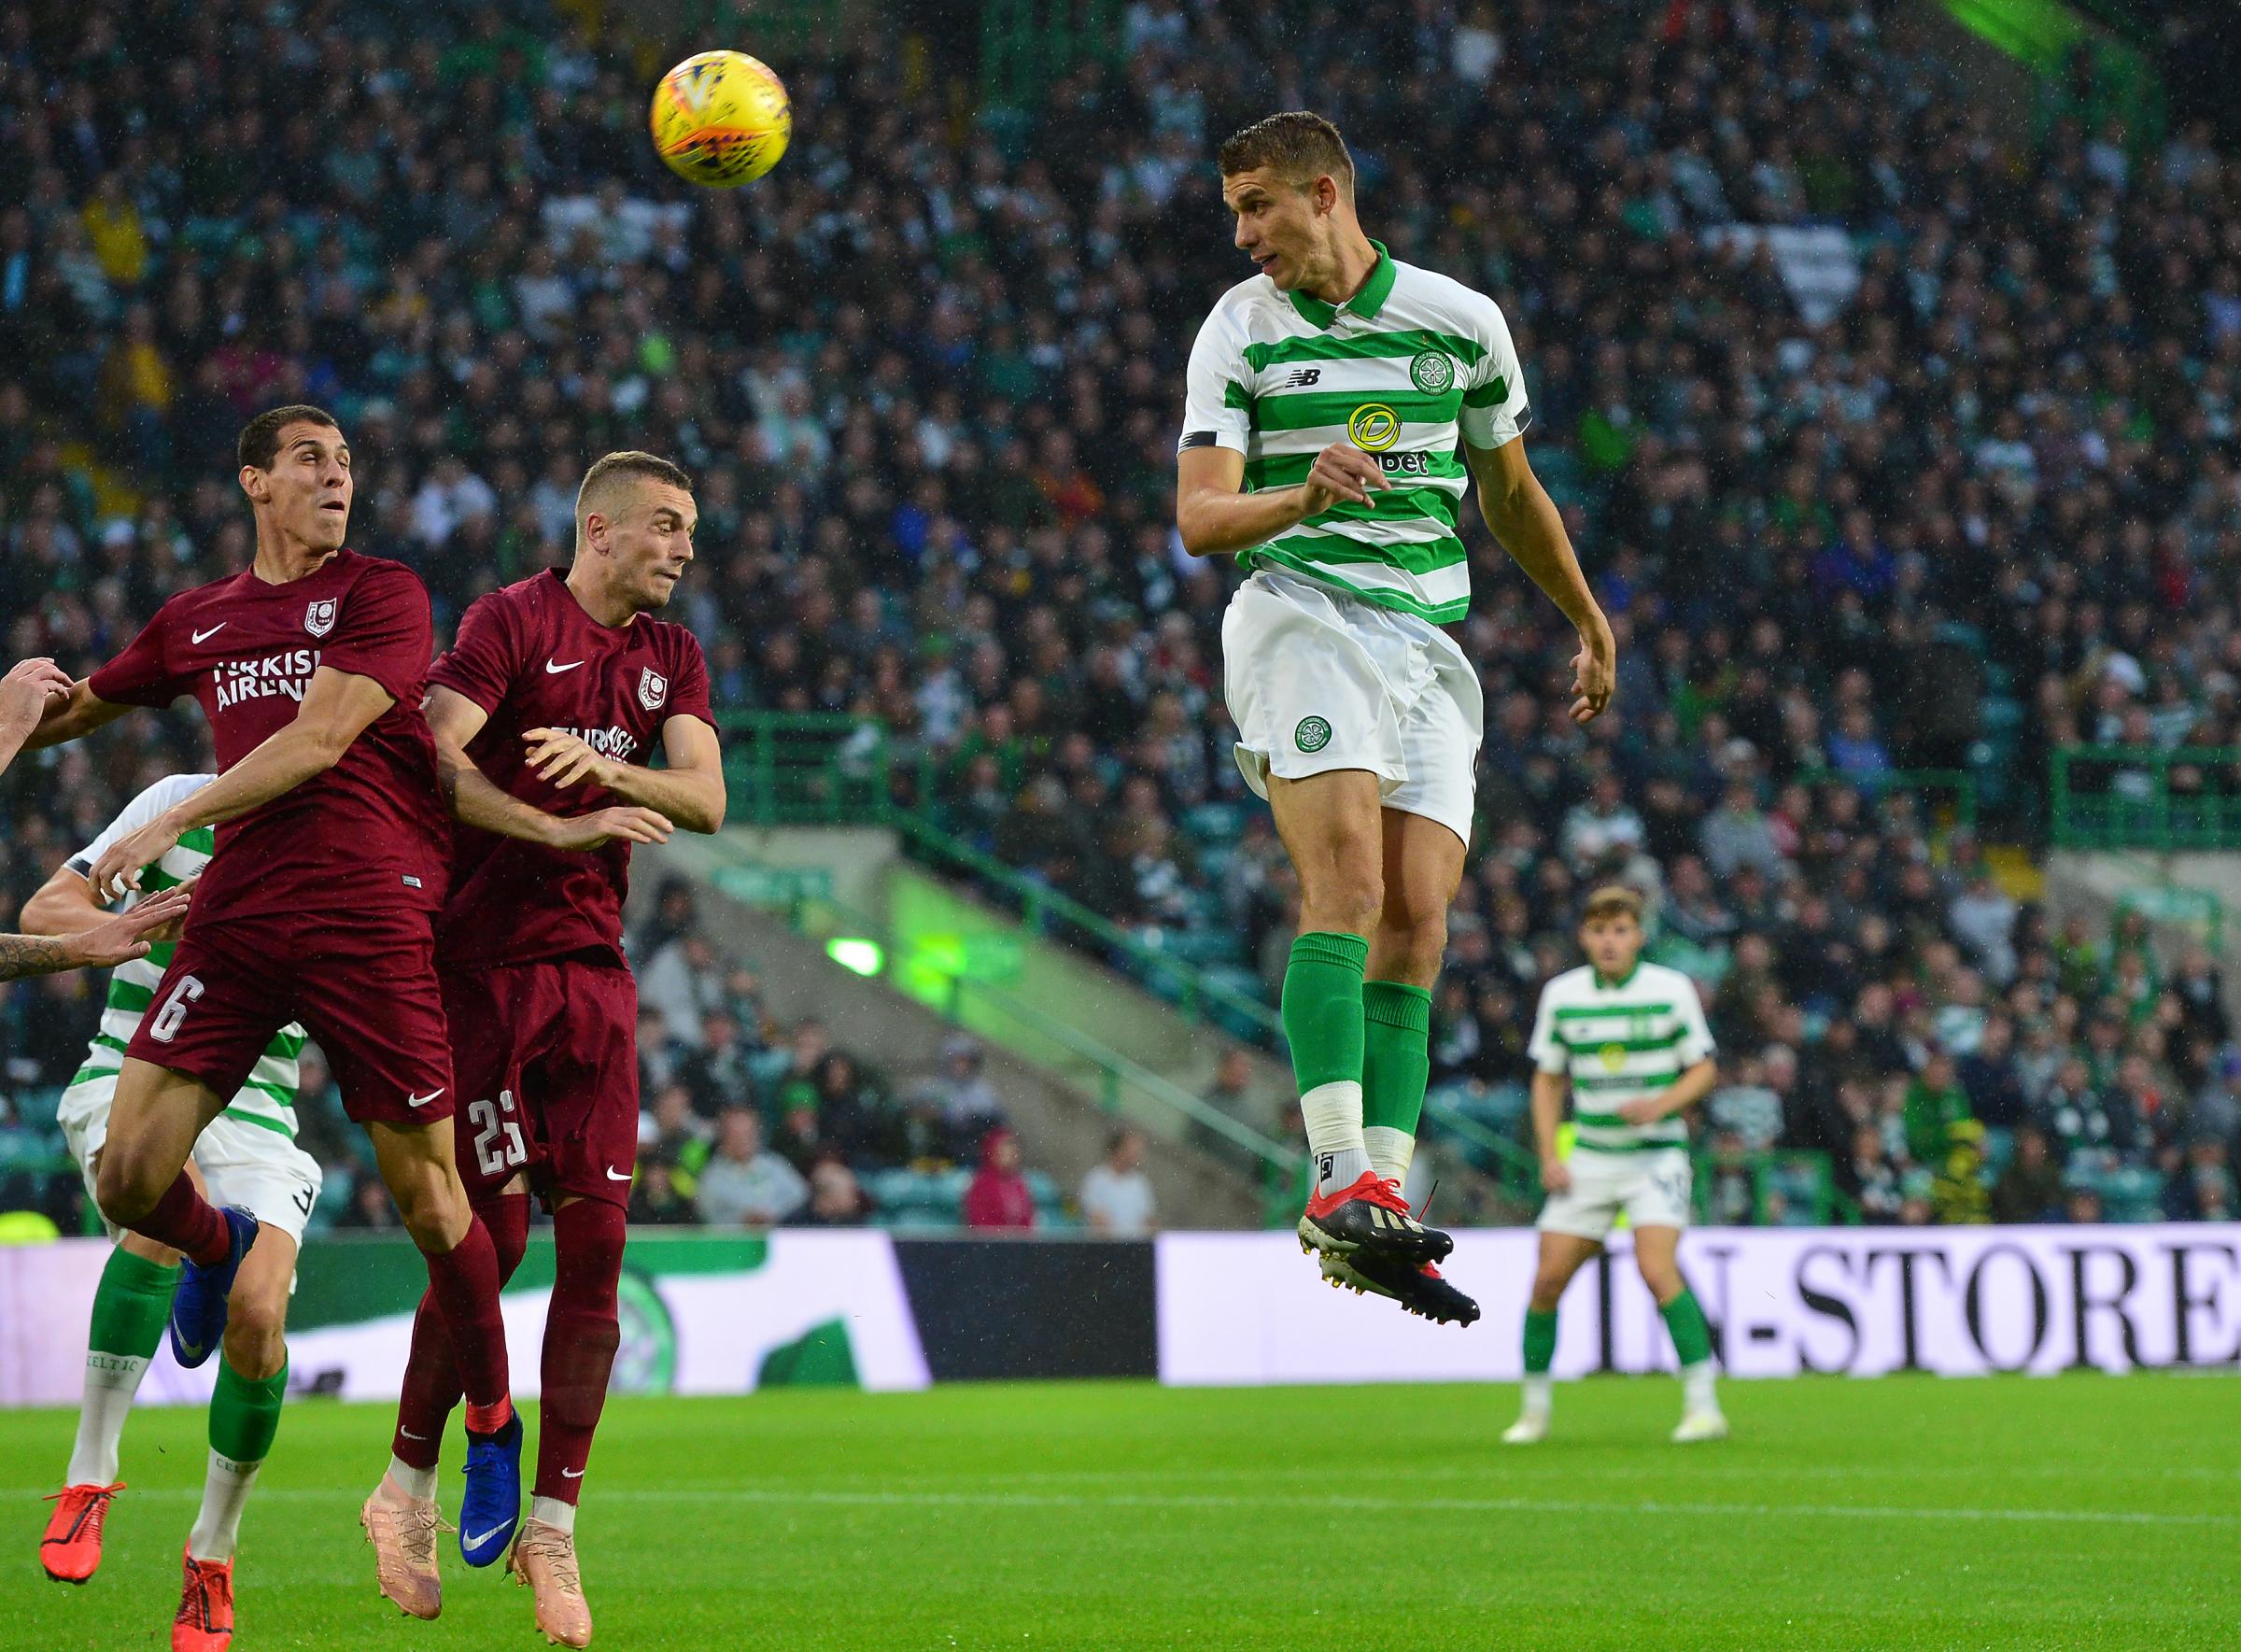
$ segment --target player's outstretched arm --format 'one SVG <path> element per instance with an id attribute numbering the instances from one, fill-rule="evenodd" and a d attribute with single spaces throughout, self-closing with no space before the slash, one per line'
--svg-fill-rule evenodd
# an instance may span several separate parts
<path id="1" fill-rule="evenodd" d="M 267 738 L 216 779 L 141 827 L 112 841 L 97 859 L 90 879 L 96 900 L 108 900 L 139 886 L 142 870 L 161 858 L 190 829 L 229 821 L 256 809 L 335 766 L 358 736 L 395 702 L 388 690 L 372 678 L 322 666 L 313 673 L 294 720 Z"/>
<path id="2" fill-rule="evenodd" d="M 1494 449 L 1482 449 L 1466 443 L 1464 449 L 1484 518 L 1505 552 L 1560 609 L 1578 633 L 1582 649 L 1573 661 L 1575 700 L 1570 712 L 1576 722 L 1588 722 L 1607 706 L 1614 687 L 1615 644 L 1612 629 L 1586 583 L 1558 511 L 1531 470 L 1521 435 Z"/>
<path id="3" fill-rule="evenodd" d="M 66 865 L 57 868 L 25 904 L 18 919 L 27 935 L 56 938 L 91 928 L 106 920 L 110 914 L 105 907 L 94 900 L 89 878 Z"/>
<path id="4" fill-rule="evenodd" d="M 719 741 L 714 728 L 697 715 L 680 714 L 665 718 L 661 730 L 665 767 L 658 770 L 618 762 L 601 755 L 577 736 L 551 727 L 525 731 L 529 764 L 539 778 L 564 789 L 586 781 L 663 816 L 682 829 L 710 834 L 722 828 L 727 802 Z"/>
<path id="5" fill-rule="evenodd" d="M 423 705 L 436 746 L 439 785 L 450 813 L 464 824 L 507 837 L 572 852 L 595 849 L 616 838 L 640 844 L 667 841 L 672 823 L 655 811 L 632 805 L 612 807 L 571 817 L 557 816 L 510 795 L 483 773 L 465 750 L 487 721 L 487 713 L 467 696 L 439 685 L 430 689 Z"/>
<path id="6" fill-rule="evenodd" d="M 72 933 L 54 936 L 0 935 L 0 981 L 82 967 L 107 967 L 148 954 L 155 938 L 185 916 L 191 897 L 190 886 L 179 885 L 136 904 L 129 911 Z"/>
<path id="7" fill-rule="evenodd" d="M 1231 554 L 1269 543 L 1307 518 L 1341 502 L 1367 503 L 1371 493 L 1391 484 L 1369 455 L 1343 442 L 1325 448 L 1317 457 L 1306 482 L 1289 487 L 1243 492 L 1244 454 L 1219 445 L 1183 448 L 1177 459 L 1177 524 L 1185 550 L 1194 556 Z"/>

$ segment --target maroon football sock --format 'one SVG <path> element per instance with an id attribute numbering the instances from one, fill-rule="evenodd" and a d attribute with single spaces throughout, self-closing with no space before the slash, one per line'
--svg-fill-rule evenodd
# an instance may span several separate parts
<path id="1" fill-rule="evenodd" d="M 224 1262 L 232 1250 L 231 1230 L 222 1213 L 200 1193 L 182 1169 L 150 1210 L 130 1227 L 141 1235 L 178 1250 L 199 1265 L 209 1266 Z"/>
<path id="2" fill-rule="evenodd" d="M 556 1278 L 543 1345 L 538 1462 L 533 1494 L 575 1504 L 603 1404 L 619 1340 L 617 1292 L 625 1237 L 625 1211 L 602 1200 L 578 1199 L 555 1214 Z"/>
<path id="3" fill-rule="evenodd" d="M 461 1384 L 449 1334 L 432 1288 L 424 1294 L 416 1312 L 411 1348 L 402 1382 L 392 1451 L 401 1461 L 424 1469 L 436 1468 L 441 1441 L 450 1415 L 461 1400 Z M 497 1258 L 500 1286 L 512 1278 L 527 1248 L 530 1206 L 527 1193 L 499 1194 L 476 1205 L 477 1212 L 489 1233 Z"/>
<path id="4" fill-rule="evenodd" d="M 500 1305 L 500 1269 L 492 1235 L 478 1215 L 455 1249 L 441 1254 L 424 1253 L 430 1278 L 430 1292 L 441 1309 L 466 1401 L 467 1425 L 471 1432 L 489 1433 L 502 1427 L 511 1414 L 506 1342 Z"/>

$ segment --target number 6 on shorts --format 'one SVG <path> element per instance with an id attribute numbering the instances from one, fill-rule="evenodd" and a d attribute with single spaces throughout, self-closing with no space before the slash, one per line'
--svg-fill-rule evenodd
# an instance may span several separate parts
<path id="1" fill-rule="evenodd" d="M 148 1036 L 155 1040 L 168 1043 L 174 1039 L 192 1001 L 201 998 L 204 993 L 204 983 L 194 975 L 188 974 L 181 977 L 148 1025 Z"/>

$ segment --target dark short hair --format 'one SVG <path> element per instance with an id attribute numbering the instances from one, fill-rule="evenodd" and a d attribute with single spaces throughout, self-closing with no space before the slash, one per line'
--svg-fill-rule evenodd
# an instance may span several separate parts
<path id="1" fill-rule="evenodd" d="M 1591 893 L 1582 910 L 1581 922 L 1583 925 L 1598 920 L 1627 916 L 1640 923 L 1643 916 L 1644 901 L 1640 893 L 1627 885 L 1612 884 L 1600 887 Z"/>
<path id="2" fill-rule="evenodd" d="M 339 422 L 326 410 L 308 404 L 292 404 L 271 409 L 255 416 L 242 430 L 237 441 L 238 464 L 269 472 L 279 451 L 280 432 L 289 425 L 301 422 L 339 431 Z"/>
<path id="3" fill-rule="evenodd" d="M 662 482 L 689 493 L 694 490 L 691 476 L 676 463 L 647 451 L 624 450 L 607 453 L 589 467 L 580 487 L 575 514 L 580 526 L 598 497 L 613 483 L 633 480 Z"/>
<path id="4" fill-rule="evenodd" d="M 1320 176 L 1332 175 L 1347 199 L 1353 196 L 1356 169 L 1340 131 L 1330 120 L 1309 111 L 1300 110 L 1274 114 L 1237 132 L 1222 144 L 1217 161 L 1224 177 L 1264 167 L 1274 170 L 1284 181 L 1304 188 Z"/>

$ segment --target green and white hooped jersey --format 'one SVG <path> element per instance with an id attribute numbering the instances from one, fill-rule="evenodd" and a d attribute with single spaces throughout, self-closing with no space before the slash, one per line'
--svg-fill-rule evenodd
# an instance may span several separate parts
<path id="1" fill-rule="evenodd" d="M 1628 1124 L 1616 1110 L 1627 1102 L 1664 1093 L 1687 1068 L 1713 1055 L 1714 1047 L 1693 981 L 1678 970 L 1639 962 L 1631 975 L 1606 984 L 1592 967 L 1579 967 L 1551 979 L 1542 994 L 1528 1053 L 1541 1073 L 1571 1077 L 1577 1148 L 1615 1153 L 1686 1145 L 1688 1129 L 1681 1116 L 1669 1116 L 1647 1127 Z"/>
<path id="2" fill-rule="evenodd" d="M 100 1028 L 68 1090 L 93 1085 L 112 1088 L 130 1042 L 148 1009 L 175 949 L 173 942 L 157 943 L 147 957 L 126 962 L 112 971 Z M 307 1036 L 300 1025 L 290 1024 L 276 1034 L 222 1115 L 274 1130 L 292 1141 L 297 1128 L 293 1104 L 299 1082 L 299 1056 Z M 214 774 L 171 776 L 142 791 L 95 840 L 67 863 L 71 870 L 86 877 L 108 843 L 142 826 L 213 781 Z M 200 875 L 215 854 L 214 831 L 206 826 L 191 831 L 144 873 L 142 892 L 127 895 L 117 910 Z"/>
<path id="3" fill-rule="evenodd" d="M 1471 483 L 1460 445 L 1496 450 L 1518 436 L 1531 420 L 1521 372 L 1506 320 L 1494 301 L 1445 276 L 1394 260 L 1374 241 L 1379 257 L 1360 292 L 1341 306 L 1281 289 L 1259 275 L 1226 291 L 1201 329 L 1190 358 L 1182 447 L 1222 446 L 1243 453 L 1247 491 L 1304 483 L 1318 451 L 1346 441 L 1376 460 L 1392 483 L 1364 505 L 1344 501 L 1239 557 L 1244 567 L 1279 566 L 1375 603 L 1443 625 L 1464 617 L 1471 584 L 1457 513 Z"/>

